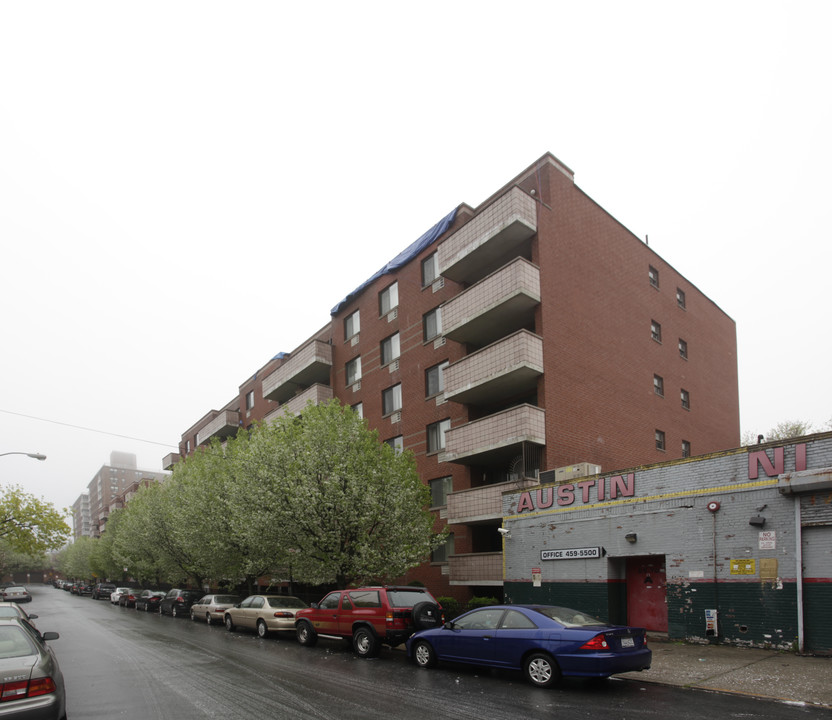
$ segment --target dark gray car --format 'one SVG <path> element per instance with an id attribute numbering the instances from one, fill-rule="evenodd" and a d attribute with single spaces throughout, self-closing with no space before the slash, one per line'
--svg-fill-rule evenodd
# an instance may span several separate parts
<path id="1" fill-rule="evenodd" d="M 0 682 L 3 698 L 1 715 L 42 720 L 61 720 L 66 718 L 66 704 L 64 680 L 53 651 L 46 642 L 59 638 L 58 632 L 41 632 L 22 619 L 1 618 L 0 623 Z"/>
<path id="2" fill-rule="evenodd" d="M 161 614 L 169 614 L 175 617 L 190 617 L 190 609 L 193 604 L 203 597 L 205 593 L 200 591 L 181 589 L 171 589 L 160 602 L 159 609 Z"/>

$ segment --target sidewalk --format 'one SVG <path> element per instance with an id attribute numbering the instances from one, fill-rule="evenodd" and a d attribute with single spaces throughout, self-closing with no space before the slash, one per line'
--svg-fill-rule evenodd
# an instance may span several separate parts
<path id="1" fill-rule="evenodd" d="M 801 656 L 786 652 L 721 645 L 696 645 L 650 638 L 649 645 L 653 652 L 652 669 L 641 672 L 624 673 L 618 676 L 638 681 L 671 685 L 824 706 L 832 708 L 832 658 Z"/>

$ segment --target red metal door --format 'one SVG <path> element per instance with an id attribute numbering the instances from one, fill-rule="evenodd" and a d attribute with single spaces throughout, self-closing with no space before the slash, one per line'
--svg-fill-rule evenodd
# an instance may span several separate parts
<path id="1" fill-rule="evenodd" d="M 626 574 L 628 618 L 628 624 L 645 628 L 649 631 L 660 632 L 668 632 L 665 556 L 642 556 L 628 558 Z"/>

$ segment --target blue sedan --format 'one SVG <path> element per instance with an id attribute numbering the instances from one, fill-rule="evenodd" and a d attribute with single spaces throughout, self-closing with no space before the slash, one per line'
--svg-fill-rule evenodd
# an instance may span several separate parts
<path id="1" fill-rule="evenodd" d="M 652 656 L 643 628 L 611 625 L 579 611 L 562 607 L 542 605 L 500 605 L 475 609 L 440 627 L 415 633 L 407 640 L 407 654 L 419 667 L 430 668 L 441 660 L 522 671 L 529 682 L 538 687 L 551 687 L 563 676 L 606 677 L 616 673 L 650 669 Z"/>

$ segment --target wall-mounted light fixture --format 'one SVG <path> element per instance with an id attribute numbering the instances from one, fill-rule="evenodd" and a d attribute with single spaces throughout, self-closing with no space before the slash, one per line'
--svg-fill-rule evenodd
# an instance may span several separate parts
<path id="1" fill-rule="evenodd" d="M 627 542 L 633 544 L 637 542 L 637 533 L 633 532 L 625 534 L 625 538 Z"/>

